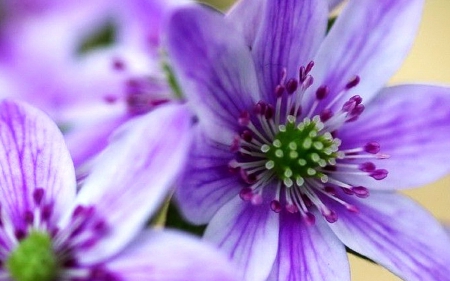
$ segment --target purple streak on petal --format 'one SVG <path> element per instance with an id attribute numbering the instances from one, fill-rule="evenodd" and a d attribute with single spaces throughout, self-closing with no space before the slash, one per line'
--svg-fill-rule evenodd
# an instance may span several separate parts
<path id="1" fill-rule="evenodd" d="M 77 198 L 77 204 L 94 205 L 97 214 L 103 217 L 105 221 L 111 228 L 109 233 L 93 248 L 78 254 L 81 262 L 88 262 L 99 261 L 116 253 L 128 243 L 145 224 L 152 213 L 157 209 L 169 192 L 186 158 L 187 150 L 190 144 L 191 115 L 184 106 L 176 105 L 163 106 L 144 116 L 135 118 L 118 129 L 113 136 L 110 144 L 95 161 L 93 170 L 83 186 Z"/>
<path id="2" fill-rule="evenodd" d="M 182 177 L 179 182 L 176 197 L 178 203 L 184 215 L 189 220 L 197 224 L 206 224 L 218 210 L 220 208 L 239 193 L 244 186 L 242 181 L 237 171 L 231 172 L 228 164 L 233 157 L 229 147 L 219 144 L 205 137 L 203 132 L 198 131 L 193 142 L 193 144 L 190 150 L 189 159 L 195 159 L 186 166 Z"/>
<path id="3" fill-rule="evenodd" d="M 172 16 L 167 29 L 168 55 L 174 66 L 174 71 L 179 80 L 178 81 L 185 94 L 189 99 L 200 118 L 200 122 L 208 127 L 236 129 L 238 125 L 237 120 L 243 111 L 251 109 L 257 100 L 258 91 L 253 63 L 249 52 L 238 32 L 218 13 L 204 7 L 194 6 L 189 6 L 178 10 Z M 214 134 L 215 138 L 226 139 L 227 144 L 231 140 L 229 135 L 225 136 Z"/>
<path id="4" fill-rule="evenodd" d="M 207 280 L 222 281 L 237 281 L 236 272 L 229 261 L 217 250 L 206 243 L 198 240 L 188 235 L 173 231 L 155 231 L 147 230 L 143 232 L 119 254 L 106 264 L 106 268 L 110 270 L 117 276 L 127 280 L 160 281 L 203 281 Z"/>
<path id="5" fill-rule="evenodd" d="M 1 169 L 0 176 L 0 202 L 2 210 L 9 216 L 17 228 L 24 228 L 26 211 L 33 211 L 35 207 L 34 195 L 43 191 L 41 202 L 47 204 L 53 204 L 53 215 L 50 219 L 50 225 L 55 223 L 74 199 L 76 187 L 74 168 L 69 154 L 60 131 L 54 123 L 43 113 L 25 104 L 11 101 L 2 101 L 0 105 L 0 165 Z"/>
<path id="6" fill-rule="evenodd" d="M 217 212 L 209 224 L 204 235 L 206 239 L 216 244 L 231 257 L 244 277 L 244 280 L 251 281 L 262 281 L 266 280 L 270 272 L 277 253 L 278 245 L 278 233 L 279 221 L 278 214 L 272 211 L 265 203 L 257 206 L 253 205 L 248 202 L 244 202 L 238 195 Z"/>
<path id="7" fill-rule="evenodd" d="M 360 210 L 357 214 L 349 212 L 339 204 L 335 204 L 335 209 L 339 214 L 338 221 L 329 225 L 342 242 L 351 249 L 373 260 L 396 274 L 403 280 L 450 280 L 450 250 L 450 238 L 446 233 L 443 228 L 432 216 L 416 203 L 401 195 L 384 192 L 373 192 L 370 196 L 362 200 L 349 197 L 346 201 L 356 206 Z"/>
<path id="8" fill-rule="evenodd" d="M 344 246 L 332 232 L 323 219 L 317 219 L 314 225 L 306 225 L 302 220 L 301 216 L 297 214 L 285 213 L 280 214 L 280 231 L 278 255 L 272 270 L 271 276 L 268 280 L 298 281 L 333 280 L 338 280 L 343 281 L 350 280 L 350 275 L 349 266 Z M 316 217 L 320 218 L 321 214 L 317 213 Z"/>
<path id="9" fill-rule="evenodd" d="M 314 78 L 314 86 L 310 88 L 311 92 L 323 85 L 329 86 L 330 92 L 329 96 L 321 103 L 316 112 L 320 112 L 322 108 L 336 96 L 355 75 L 360 76 L 360 83 L 342 96 L 340 100 L 345 101 L 357 94 L 361 96 L 365 102 L 369 101 L 397 70 L 412 45 L 419 23 L 422 10 L 423 0 L 378 1 L 374 0 L 351 0 L 338 18 L 333 27 L 322 44 L 314 60 L 316 64 L 311 73 Z M 314 101 L 312 93 L 305 95 L 307 104 L 311 105 Z M 343 103 L 338 103 L 339 107 Z"/>
<path id="10" fill-rule="evenodd" d="M 315 1 L 309 0 L 305 1 L 291 0 L 273 0 L 267 2 L 267 6 L 255 39 L 255 43 L 252 51 L 259 81 L 263 100 L 275 104 L 276 97 L 274 93 L 276 87 L 281 81 L 283 69 L 287 69 L 287 79 L 298 77 L 300 67 L 305 66 L 312 60 L 319 46 L 325 35 L 328 11 L 325 1 Z"/>
<path id="11" fill-rule="evenodd" d="M 379 181 L 366 177 L 354 177 L 347 175 L 341 179 L 352 184 L 365 186 L 374 189 L 399 189 L 420 186 L 436 180 L 450 171 L 450 166 L 444 164 L 450 162 L 450 141 L 450 113 L 449 109 L 450 101 L 450 88 L 445 87 L 422 85 L 404 85 L 386 88 L 371 103 L 367 105 L 367 109 L 356 122 L 346 124 L 339 132 L 339 137 L 342 141 L 341 149 L 362 146 L 367 143 L 375 141 L 380 144 L 380 153 L 391 155 L 389 159 L 376 159 L 372 161 L 378 169 L 385 169 L 389 172 L 386 178 Z"/>

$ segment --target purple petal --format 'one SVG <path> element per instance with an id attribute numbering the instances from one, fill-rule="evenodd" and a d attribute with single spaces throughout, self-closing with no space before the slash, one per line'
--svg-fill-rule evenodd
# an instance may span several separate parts
<path id="1" fill-rule="evenodd" d="M 305 66 L 311 61 L 325 35 L 327 23 L 328 8 L 325 1 L 318 1 L 308 0 L 304 1 L 292 0 L 275 0 L 268 1 L 264 11 L 264 15 L 261 21 L 252 51 L 259 80 L 263 99 L 269 102 L 274 103 L 276 96 L 274 93 L 276 86 L 280 84 L 282 76 L 283 69 L 287 69 L 287 79 L 293 78 L 298 79 L 300 66 Z"/>
<path id="2" fill-rule="evenodd" d="M 228 164 L 233 156 L 229 147 L 219 144 L 212 140 L 204 136 L 203 132 L 197 132 L 190 151 L 189 159 L 195 159 L 195 161 L 190 161 L 184 171 L 184 175 L 180 180 L 176 195 L 178 203 L 184 215 L 191 221 L 197 224 L 205 224 L 210 221 L 216 211 L 238 194 L 243 187 L 241 178 L 234 173 L 230 172 Z"/>
<path id="3" fill-rule="evenodd" d="M 344 1 L 345 0 L 328 0 L 329 8 L 330 12 L 331 11 Z"/>
<path id="4" fill-rule="evenodd" d="M 0 192 L 1 208 L 11 219 L 15 227 L 25 230 L 25 211 L 34 212 L 36 206 L 53 205 L 50 226 L 55 223 L 66 209 L 68 205 L 72 204 L 75 196 L 76 184 L 73 164 L 60 131 L 54 123 L 43 113 L 25 104 L 11 101 L 1 101 L 0 106 Z M 32 199 L 36 196 L 37 189 L 44 189 L 43 198 L 39 194 L 39 199 Z"/>
<path id="5" fill-rule="evenodd" d="M 254 281 L 262 281 L 266 280 L 270 272 L 275 259 L 278 248 L 278 234 L 279 220 L 278 215 L 264 204 L 255 206 L 248 202 L 244 202 L 238 195 L 218 211 L 209 224 L 204 235 L 205 239 L 213 242 L 232 258 L 240 271 L 243 275 L 245 280 Z"/>
<path id="6" fill-rule="evenodd" d="M 106 264 L 106 267 L 123 280 L 169 281 L 203 281 L 207 280 L 224 281 L 228 281 L 239 280 L 230 262 L 215 249 L 207 244 L 184 234 L 172 231 L 153 231 L 147 230 L 139 235 L 126 249 Z"/>
<path id="7" fill-rule="evenodd" d="M 181 87 L 200 117 L 200 123 L 207 127 L 207 131 L 212 131 L 212 137 L 224 139 L 229 143 L 232 136 L 222 128 L 236 129 L 238 125 L 237 120 L 243 111 L 251 110 L 257 99 L 258 91 L 253 63 L 248 49 L 245 45 L 240 33 L 233 28 L 219 13 L 200 6 L 189 6 L 178 10 L 172 16 L 167 29 L 168 52 Z"/>
<path id="8" fill-rule="evenodd" d="M 370 197 L 361 200 L 349 198 L 347 201 L 359 208 L 359 213 L 355 214 L 347 211 L 342 205 L 335 206 L 335 210 L 339 215 L 338 221 L 329 225 L 342 242 L 353 250 L 373 260 L 391 271 L 403 280 L 450 280 L 450 250 L 450 238 L 439 223 L 427 212 L 416 203 L 403 196 L 393 193 L 373 192 Z"/>
<path id="9" fill-rule="evenodd" d="M 184 106 L 174 105 L 168 105 L 160 108 L 146 115 L 134 119 L 128 122 L 115 133 L 111 143 L 96 160 L 92 173 L 86 180 L 77 198 L 78 204 L 95 206 L 96 213 L 104 219 L 109 229 L 107 236 L 102 238 L 93 248 L 79 254 L 81 261 L 87 263 L 101 260 L 112 255 L 123 248 L 145 224 L 150 215 L 158 208 L 169 191 L 186 158 L 187 150 L 190 144 L 190 134 L 191 116 Z"/>
<path id="10" fill-rule="evenodd" d="M 329 89 L 329 97 L 322 102 L 323 106 L 330 102 L 340 91 L 344 90 L 347 83 L 357 75 L 360 77 L 360 83 L 341 96 L 340 100 L 345 101 L 358 93 L 367 103 L 388 80 L 400 66 L 410 48 L 415 36 L 421 16 L 423 0 L 378 1 L 374 0 L 351 0 L 339 17 L 319 49 L 315 59 L 315 66 L 310 74 L 314 77 L 314 87 L 310 87 L 312 91 L 325 84 Z M 310 104 L 316 97 L 312 92 L 304 96 L 309 99 Z M 342 102 L 337 104 L 342 107 Z"/>
<path id="11" fill-rule="evenodd" d="M 342 243 L 341 243 L 322 219 L 317 219 L 314 226 L 306 225 L 298 214 L 283 213 L 280 217 L 280 231 L 278 255 L 273 268 L 271 276 L 268 280 L 299 281 L 332 280 L 339 280 L 341 281 L 350 280 L 350 271 L 345 249 Z M 318 218 L 322 215 L 317 214 Z"/>
<path id="12" fill-rule="evenodd" d="M 367 105 L 367 109 L 356 122 L 346 124 L 339 133 L 339 138 L 343 141 L 342 148 L 360 147 L 369 142 L 376 142 L 380 144 L 381 153 L 390 155 L 389 159 L 373 161 L 379 169 L 388 169 L 388 175 L 385 179 L 377 181 L 369 177 L 362 182 L 363 177 L 353 177 L 347 174 L 342 180 L 358 185 L 363 185 L 370 188 L 385 189 L 398 189 L 419 186 L 436 180 L 450 171 L 450 166 L 444 164 L 450 162 L 450 155 L 446 152 L 450 151 L 450 113 L 449 109 L 450 101 L 450 88 L 444 87 L 421 85 L 404 85 L 384 89 L 377 98 Z"/>
<path id="13" fill-rule="evenodd" d="M 244 36 L 245 42 L 247 46 L 253 47 L 254 41 L 263 18 L 265 6 L 265 2 L 258 0 L 238 0 L 230 9 L 226 15 L 226 19 L 238 29 Z"/>

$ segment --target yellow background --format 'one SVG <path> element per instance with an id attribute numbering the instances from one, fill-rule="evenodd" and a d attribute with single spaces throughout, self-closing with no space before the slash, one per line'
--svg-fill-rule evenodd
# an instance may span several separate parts
<path id="1" fill-rule="evenodd" d="M 421 26 L 413 48 L 402 67 L 389 83 L 426 82 L 450 85 L 450 0 L 426 0 Z M 434 214 L 439 220 L 450 222 L 450 176 L 424 187 L 404 192 L 419 202 Z M 352 281 L 397 281 L 402 280 L 385 269 L 379 266 L 370 263 L 356 257 L 350 256 L 352 275 Z M 205 2 L 212 3 L 213 6 L 224 9 L 230 5 L 234 1 L 230 0 L 210 0 Z M 450 165 L 450 163 L 441 163 L 444 165 Z M 450 153 L 445 151 L 442 153 Z"/>

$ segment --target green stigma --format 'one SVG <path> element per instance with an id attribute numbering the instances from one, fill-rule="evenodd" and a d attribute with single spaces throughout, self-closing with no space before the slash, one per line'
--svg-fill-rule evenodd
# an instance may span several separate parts
<path id="1" fill-rule="evenodd" d="M 261 151 L 265 153 L 268 160 L 265 165 L 266 169 L 273 170 L 278 177 L 288 187 L 292 186 L 294 182 L 299 186 L 303 185 L 305 178 L 318 178 L 324 181 L 326 180 L 326 175 L 319 171 L 319 168 L 335 164 L 338 153 L 338 148 L 340 144 L 340 140 L 332 137 L 330 133 L 321 134 L 320 131 L 324 124 L 316 118 L 312 120 L 305 118 L 302 122 L 297 125 L 293 116 L 288 116 L 288 121 L 286 125 L 279 125 L 279 131 L 275 136 L 272 144 L 266 144 L 261 147 Z"/>
<path id="2" fill-rule="evenodd" d="M 58 269 L 58 264 L 56 256 L 53 250 L 51 238 L 48 233 L 45 233 L 37 231 L 31 231 L 27 237 L 20 241 L 19 245 L 15 248 L 9 256 L 6 262 L 6 268 L 9 273 L 11 278 L 16 281 L 49 281 L 56 280 Z"/>

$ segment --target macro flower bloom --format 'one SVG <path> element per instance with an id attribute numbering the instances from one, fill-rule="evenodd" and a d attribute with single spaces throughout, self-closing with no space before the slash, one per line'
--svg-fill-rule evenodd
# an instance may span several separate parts
<path id="1" fill-rule="evenodd" d="M 77 168 L 89 161 L 106 146 L 108 137 L 120 125 L 137 116 L 147 113 L 158 105 L 175 98 L 166 80 L 159 48 L 159 34 L 161 22 L 167 10 L 188 0 L 146 0 L 114 1 L 98 0 L 74 1 L 70 0 L 58 1 L 49 0 L 41 1 L 18 0 L 6 2 L 7 15 L 13 14 L 3 20 L 0 26 L 0 96 L 23 100 L 43 110 L 50 115 L 65 132 L 67 144 Z"/>
<path id="2" fill-rule="evenodd" d="M 98 164 L 86 181 L 81 191 L 77 195 L 74 167 L 59 129 L 46 115 L 27 105 L 10 101 L 1 101 L 0 106 L 0 207 L 0 250 L 0 279 L 20 281 L 81 280 L 171 280 L 236 280 L 227 260 L 215 250 L 191 238 L 174 231 L 142 230 L 150 216 L 164 199 L 185 159 L 190 137 L 190 113 L 184 108 L 173 105 L 158 109 L 146 116 L 133 120 L 133 125 L 122 126 L 115 135 L 110 146 L 97 158 Z M 146 146 L 136 149 L 142 139 L 146 141 Z"/>
<path id="3" fill-rule="evenodd" d="M 246 280 L 351 280 L 345 246 L 371 259 L 405 280 L 450 280 L 450 241 L 443 229 L 430 214 L 395 190 L 418 186 L 439 178 L 450 170 L 448 151 L 450 147 L 450 88 L 427 85 L 403 85 L 388 87 L 383 86 L 401 63 L 411 45 L 419 23 L 423 4 L 421 0 L 380 1 L 372 0 L 351 0 L 326 35 L 328 8 L 325 1 L 303 0 L 241 0 L 225 16 L 205 7 L 191 5 L 175 10 L 166 27 L 166 43 L 171 64 L 181 87 L 198 118 L 188 164 L 176 196 L 182 212 L 193 223 L 208 224 L 204 237 L 217 244 L 235 260 Z"/>

